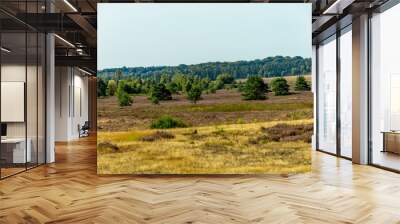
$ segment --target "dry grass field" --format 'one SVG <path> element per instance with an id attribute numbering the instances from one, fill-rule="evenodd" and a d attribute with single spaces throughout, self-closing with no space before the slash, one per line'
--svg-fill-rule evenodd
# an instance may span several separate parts
<path id="1" fill-rule="evenodd" d="M 242 101 L 240 93 L 235 90 L 220 90 L 213 94 L 202 94 L 202 100 L 195 104 L 190 103 L 183 95 L 173 95 L 173 100 L 162 102 L 158 105 L 151 104 L 145 95 L 134 96 L 133 105 L 126 107 L 119 107 L 115 97 L 110 97 L 98 99 L 98 174 L 151 174 L 155 173 L 174 174 L 196 174 L 243 173 L 292 173 L 305 172 L 310 169 L 310 139 L 312 131 L 312 92 L 295 92 L 287 96 L 275 96 L 269 92 L 267 100 L 257 101 Z M 159 130 L 150 128 L 152 121 L 164 115 L 168 115 L 180 119 L 188 127 Z M 289 79 L 290 85 L 295 79 Z"/>

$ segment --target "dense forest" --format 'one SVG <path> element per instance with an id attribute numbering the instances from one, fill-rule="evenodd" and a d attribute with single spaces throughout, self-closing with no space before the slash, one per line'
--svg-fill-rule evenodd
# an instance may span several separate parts
<path id="1" fill-rule="evenodd" d="M 270 77 L 292 75 L 299 75 L 306 74 L 311 72 L 311 58 L 303 58 L 299 56 L 291 57 L 276 56 L 274 57 L 269 57 L 261 59 L 247 61 L 225 62 L 211 62 L 191 65 L 167 66 L 139 67 L 133 67 L 111 68 L 98 71 L 98 77 L 107 80 L 112 79 L 117 70 L 121 71 L 123 76 L 122 78 L 128 78 L 128 77 L 144 79 L 153 78 L 158 78 L 162 75 L 167 75 L 182 74 L 196 76 L 202 78 L 208 78 L 212 80 L 215 80 L 219 74 L 224 74 L 224 73 L 232 75 L 236 79 L 240 79 L 255 75 L 263 77 Z"/>

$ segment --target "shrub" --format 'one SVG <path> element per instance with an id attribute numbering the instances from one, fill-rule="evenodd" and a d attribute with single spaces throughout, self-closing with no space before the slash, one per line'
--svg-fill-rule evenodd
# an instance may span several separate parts
<path id="1" fill-rule="evenodd" d="M 160 101 L 172 100 L 172 98 L 171 91 L 168 90 L 164 84 L 160 83 L 160 84 L 153 84 L 150 90 L 150 95 L 149 97 L 150 101 L 157 104 Z"/>
<path id="2" fill-rule="evenodd" d="M 193 86 L 187 93 L 187 97 L 192 103 L 196 103 L 197 101 L 201 99 L 201 97 L 202 91 L 200 87 L 196 85 L 197 86 Z"/>
<path id="3" fill-rule="evenodd" d="M 170 82 L 166 84 L 166 88 L 172 93 L 174 94 L 178 93 L 179 89 L 178 85 L 174 82 Z"/>
<path id="4" fill-rule="evenodd" d="M 299 76 L 296 78 L 295 87 L 295 91 L 308 91 L 310 90 L 310 86 L 309 84 L 304 77 L 305 76 Z"/>
<path id="5" fill-rule="evenodd" d="M 272 90 L 275 94 L 277 96 L 284 95 L 288 95 L 289 93 L 289 86 L 286 79 L 281 77 L 280 78 L 276 78 L 272 80 L 271 84 Z"/>
<path id="6" fill-rule="evenodd" d="M 261 77 L 257 76 L 252 76 L 247 79 L 244 85 L 240 90 L 242 91 L 242 96 L 244 100 L 262 100 L 267 98 L 266 94 L 268 91 L 268 85 L 263 81 Z"/>
<path id="7" fill-rule="evenodd" d="M 152 122 L 150 128 L 155 129 L 165 129 L 183 127 L 184 127 L 188 126 L 179 119 L 166 115 L 159 118 Z"/>
<path id="8" fill-rule="evenodd" d="M 119 106 L 129 106 L 133 103 L 133 99 L 132 98 L 129 94 L 124 91 L 120 91 L 122 92 L 118 93 L 118 100 Z"/>
<path id="9" fill-rule="evenodd" d="M 109 80 L 107 86 L 107 90 L 106 88 L 107 95 L 112 96 L 114 96 L 117 89 L 117 86 L 116 81 L 112 80 Z"/>
<path id="10" fill-rule="evenodd" d="M 280 142 L 280 141 L 284 142 L 289 141 L 301 141 L 309 143 L 311 142 L 311 138 L 313 131 L 313 125 L 311 124 L 297 125 L 291 125 L 283 123 L 281 123 L 269 128 L 265 128 L 263 127 L 262 126 L 261 131 L 267 135 L 259 137 L 259 139 L 263 139 L 263 140 Z"/>
<path id="11" fill-rule="evenodd" d="M 176 137 L 171 133 L 163 131 L 156 131 L 156 132 L 149 135 L 144 136 L 139 140 L 144 141 L 152 142 L 154 141 L 164 139 L 172 139 Z"/>
<path id="12" fill-rule="evenodd" d="M 126 86 L 128 86 L 127 82 L 124 80 L 123 80 L 118 83 L 118 85 L 117 92 L 116 92 L 118 100 L 119 106 L 129 106 L 131 105 L 133 101 L 131 97 L 126 91 Z"/>
<path id="13" fill-rule="evenodd" d="M 106 94 L 107 86 L 104 80 L 100 78 L 98 78 L 97 81 L 97 95 L 98 97 L 105 96 L 106 96 Z"/>
<path id="14" fill-rule="evenodd" d="M 222 83 L 222 85 L 227 84 L 233 84 L 235 82 L 235 78 L 230 74 L 225 73 L 223 74 L 218 75 L 216 80 Z"/>

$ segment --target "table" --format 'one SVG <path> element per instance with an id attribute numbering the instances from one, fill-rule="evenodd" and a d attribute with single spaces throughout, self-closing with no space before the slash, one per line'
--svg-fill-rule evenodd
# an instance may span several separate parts
<path id="1" fill-rule="evenodd" d="M 380 133 L 384 134 L 383 135 L 383 148 L 382 152 L 389 152 L 393 153 L 400 154 L 400 131 L 384 131 Z"/>
<path id="2" fill-rule="evenodd" d="M 6 163 L 20 164 L 22 163 L 31 162 L 32 155 L 31 152 L 31 148 L 32 142 L 30 138 L 24 139 L 26 138 L 4 138 L 6 139 L 1 139 L 1 153 L 2 159 L 5 159 Z M 25 146 L 26 142 L 28 143 L 25 152 Z"/>

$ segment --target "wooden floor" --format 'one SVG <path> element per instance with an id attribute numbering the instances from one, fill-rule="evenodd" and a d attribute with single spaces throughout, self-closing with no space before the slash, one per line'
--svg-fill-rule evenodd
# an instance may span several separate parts
<path id="1" fill-rule="evenodd" d="M 307 174 L 288 176 L 265 175 L 253 176 L 248 175 L 220 176 L 104 176 L 100 177 L 96 175 L 96 159 L 95 138 L 89 138 L 82 141 L 57 146 L 57 163 L 43 166 L 4 180 L 0 181 L 0 223 L 174 223 L 337 223 L 370 223 L 377 224 L 400 223 L 400 175 L 372 167 L 353 165 L 348 161 L 320 153 L 313 153 L 313 172 Z"/>

